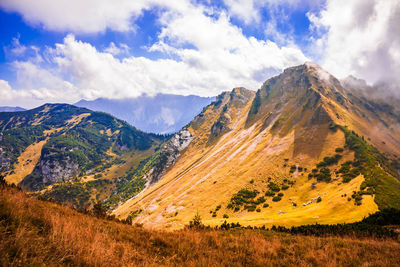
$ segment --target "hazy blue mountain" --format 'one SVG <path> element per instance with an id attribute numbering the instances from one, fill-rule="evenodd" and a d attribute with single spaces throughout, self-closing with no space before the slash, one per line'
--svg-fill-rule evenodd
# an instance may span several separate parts
<path id="1" fill-rule="evenodd" d="M 0 112 L 10 112 L 25 111 L 26 109 L 17 106 L 17 107 L 6 106 L 2 106 L 1 108 L 0 106 Z"/>
<path id="2" fill-rule="evenodd" d="M 82 100 L 74 104 L 79 107 L 84 107 L 93 110 L 106 112 L 118 118 L 126 121 L 132 125 L 145 132 L 162 133 L 172 133 L 178 131 L 189 122 L 198 114 L 202 111 L 202 109 L 213 101 L 216 97 L 203 97 L 191 95 L 187 96 L 167 94 L 159 94 L 153 97 L 147 96 L 142 96 L 135 98 L 124 99 L 120 100 L 100 98 L 90 101 Z"/>

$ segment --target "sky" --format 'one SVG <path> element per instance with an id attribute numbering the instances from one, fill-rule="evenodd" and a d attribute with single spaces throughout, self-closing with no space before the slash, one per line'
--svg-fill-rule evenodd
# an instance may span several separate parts
<path id="1" fill-rule="evenodd" d="M 82 99 L 90 100 L 102 97 L 117 99 L 164 93 L 187 95 L 213 96 L 239 86 L 257 90 L 265 80 L 281 72 L 286 68 L 312 60 L 337 77 L 344 78 L 349 75 L 364 79 L 371 84 L 385 82 L 398 86 L 400 80 L 400 0 L 219 0 L 112 0 L 0 0 L 0 105 L 19 106 L 29 108 L 50 102 L 74 103 Z"/>

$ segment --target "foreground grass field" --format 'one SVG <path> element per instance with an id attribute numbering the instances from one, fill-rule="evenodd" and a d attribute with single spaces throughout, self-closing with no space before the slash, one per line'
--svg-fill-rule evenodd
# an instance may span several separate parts
<path id="1" fill-rule="evenodd" d="M 0 190 L 0 265 L 5 266 L 57 265 L 122 266 L 152 266 L 156 265 L 181 266 L 273 266 L 281 265 L 312 266 L 326 265 L 331 266 L 400 266 L 400 244 L 398 240 L 390 239 L 343 237 L 315 237 L 278 233 L 270 231 L 237 229 L 229 231 L 215 230 L 192 230 L 188 229 L 172 232 L 146 230 L 141 227 L 96 218 L 56 204 L 35 199 L 14 188 L 5 187 Z"/>

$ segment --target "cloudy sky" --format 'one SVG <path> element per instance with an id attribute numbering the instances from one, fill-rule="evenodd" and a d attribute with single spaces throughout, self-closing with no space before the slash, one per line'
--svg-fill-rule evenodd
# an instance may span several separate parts
<path id="1" fill-rule="evenodd" d="M 112 0 L 0 0 L 0 98 L 0 105 L 15 105 L 31 107 L 47 102 L 60 102 L 73 103 L 81 99 L 137 97 L 142 94 L 154 95 L 158 93 L 189 94 L 212 96 L 237 86 L 242 86 L 255 90 L 268 78 L 281 72 L 284 68 L 310 61 L 314 61 L 339 78 L 351 75 L 365 79 L 372 84 L 383 80 L 400 84 L 400 0 L 219 0 Z"/>

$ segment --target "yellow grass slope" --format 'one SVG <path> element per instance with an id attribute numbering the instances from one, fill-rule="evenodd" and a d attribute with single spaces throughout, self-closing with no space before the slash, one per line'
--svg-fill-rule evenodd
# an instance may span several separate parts
<path id="1" fill-rule="evenodd" d="M 24 179 L 28 175 L 32 172 L 38 162 L 40 158 L 41 152 L 43 146 L 47 141 L 47 139 L 28 146 L 24 152 L 22 152 L 17 161 L 14 165 L 14 169 L 12 173 L 6 176 L 5 179 L 7 183 L 16 185 Z"/>
<path id="2" fill-rule="evenodd" d="M 345 148 L 344 132 L 329 130 L 329 123 L 335 123 L 348 126 L 369 139 L 371 143 L 386 153 L 399 153 L 400 142 L 399 132 L 383 126 L 378 117 L 355 105 L 347 97 L 338 81 L 332 77 L 327 80 L 318 67 L 306 65 L 292 68 L 277 77 L 266 82 L 257 94 L 243 88 L 236 88 L 230 93 L 225 93 L 213 104 L 193 120 L 188 129 L 195 138 L 173 167 L 169 169 L 162 179 L 119 207 L 113 212 L 123 219 L 136 210 L 139 215 L 134 221 L 149 227 L 174 229 L 181 228 L 198 212 L 202 217 L 205 224 L 214 225 L 221 224 L 225 219 L 229 222 L 239 222 L 244 225 L 297 225 L 313 223 L 340 223 L 357 221 L 378 210 L 373 196 L 364 196 L 360 206 L 356 206 L 351 198 L 354 191 L 358 191 L 365 178 L 361 175 L 347 183 L 342 183 L 342 179 L 335 174 L 343 162 L 354 159 L 353 152 L 347 149 L 343 151 L 342 158 L 337 165 L 330 167 L 332 183 L 317 182 L 315 178 L 309 179 L 307 174 L 325 157 L 335 155 L 335 148 Z M 237 212 L 227 208 L 231 198 L 242 189 L 257 190 L 260 197 L 265 194 L 271 181 L 281 186 L 286 180 L 294 184 L 283 192 L 282 200 L 274 203 L 271 197 L 266 197 L 269 207 L 258 206 L 259 211 L 249 212 L 243 209 Z M 253 110 L 253 103 L 260 94 L 263 101 L 258 112 Z M 304 170 L 292 173 L 288 170 L 294 165 Z M 215 125 L 222 125 L 221 131 L 214 137 Z M 308 86 L 300 87 L 305 76 L 309 81 Z M 316 202 L 317 197 L 321 197 L 322 201 Z M 389 140 L 386 146 L 382 140 Z M 368 119 L 364 118 L 367 113 Z"/>
<path id="3" fill-rule="evenodd" d="M 239 108 L 233 104 L 229 106 L 230 127 L 232 130 L 218 138 L 213 145 L 208 144 L 211 128 L 222 112 L 223 106 L 229 104 L 229 98 L 225 97 L 220 107 L 210 106 L 204 113 L 201 126 L 197 125 L 200 118 L 196 118 L 189 129 L 196 138 L 171 170 L 168 171 L 161 181 L 145 190 L 137 197 L 130 200 L 115 210 L 115 214 L 123 218 L 135 210 L 143 210 L 135 221 L 149 227 L 164 227 L 174 229 L 184 227 L 197 211 L 208 225 L 221 224 L 225 219 L 229 222 L 239 222 L 244 225 L 299 225 L 309 223 L 333 223 L 357 221 L 378 209 L 372 197 L 364 197 L 362 206 L 356 206 L 343 195 L 349 196 L 358 189 L 363 180 L 361 176 L 346 185 L 337 180 L 329 184 L 319 183 L 312 189 L 315 180 L 310 180 L 302 173 L 289 173 L 289 165 L 299 165 L 310 170 L 325 156 L 334 154 L 335 148 L 344 146 L 344 133 L 329 131 L 327 125 L 315 126 L 314 132 L 302 133 L 309 139 L 311 134 L 322 143 L 316 144 L 320 149 L 319 156 L 315 158 L 307 150 L 315 150 L 312 146 L 307 148 L 307 142 L 300 145 L 294 141 L 299 139 L 300 130 L 293 128 L 284 136 L 271 133 L 271 127 L 281 117 L 277 116 L 267 128 L 263 128 L 263 123 L 256 123 L 246 128 L 246 121 L 253 97 L 248 100 L 245 105 Z M 260 212 L 234 211 L 226 208 L 232 196 L 240 190 L 245 188 L 259 191 L 261 196 L 268 190 L 267 185 L 269 180 L 281 184 L 284 179 L 295 181 L 294 185 L 284 192 L 282 200 L 278 202 L 272 202 L 271 198 L 267 198 L 268 208 L 261 208 Z M 322 202 L 302 206 L 318 196 L 322 196 Z M 348 150 L 341 161 L 352 159 L 353 155 Z M 215 210 L 219 204 L 221 207 L 214 218 L 210 212 Z M 295 150 L 304 149 L 303 153 L 299 153 Z M 228 219 L 222 217 L 228 215 Z"/>

